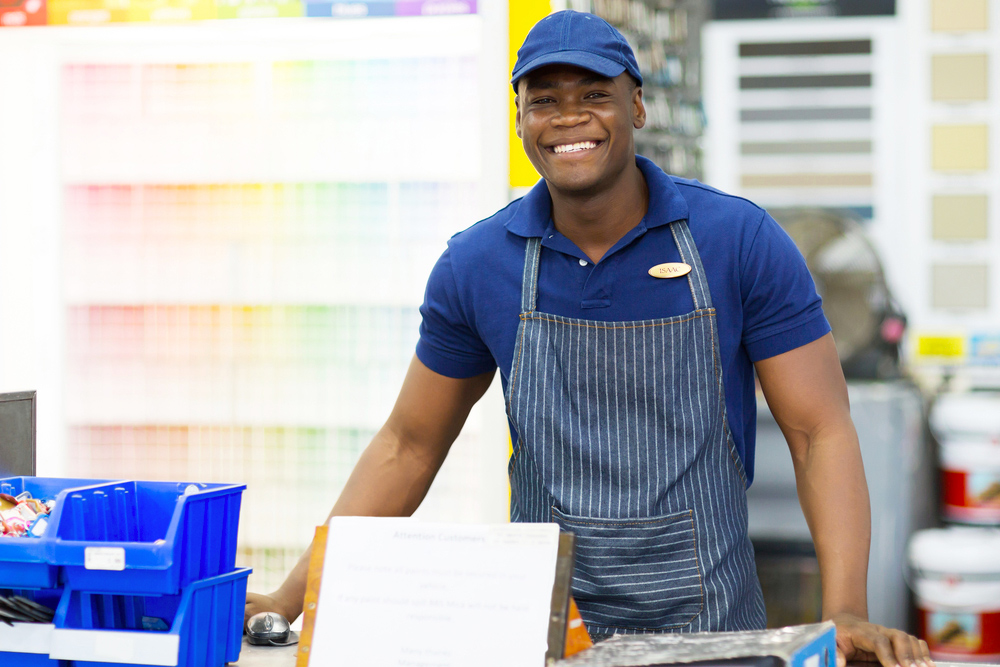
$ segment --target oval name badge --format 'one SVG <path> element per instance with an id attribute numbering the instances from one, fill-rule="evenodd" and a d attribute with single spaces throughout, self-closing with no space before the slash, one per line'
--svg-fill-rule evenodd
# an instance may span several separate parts
<path id="1" fill-rule="evenodd" d="M 664 263 L 654 266 L 648 270 L 648 274 L 656 278 L 672 278 L 684 276 L 690 272 L 692 267 L 685 263 Z"/>

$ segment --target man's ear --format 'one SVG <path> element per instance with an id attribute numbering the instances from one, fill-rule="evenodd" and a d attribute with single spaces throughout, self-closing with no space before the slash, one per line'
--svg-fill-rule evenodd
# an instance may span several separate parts
<path id="1" fill-rule="evenodd" d="M 515 119 L 515 130 L 517 138 L 521 138 L 521 113 L 519 103 L 519 96 L 515 95 L 514 103 L 516 108 Z"/>
<path id="2" fill-rule="evenodd" d="M 646 113 L 642 99 L 642 89 L 640 86 L 636 86 L 632 93 L 633 119 L 633 125 L 635 129 L 640 129 L 645 126 L 646 118 Z"/>

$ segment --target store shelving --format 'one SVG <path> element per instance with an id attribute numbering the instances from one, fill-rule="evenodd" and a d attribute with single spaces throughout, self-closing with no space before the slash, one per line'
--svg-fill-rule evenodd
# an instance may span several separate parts
<path id="1" fill-rule="evenodd" d="M 567 8 L 594 13 L 604 18 L 621 31 L 632 47 L 643 76 L 643 99 L 647 114 L 646 127 L 635 135 L 637 151 L 653 160 L 669 173 L 690 178 L 701 178 L 703 170 L 701 139 L 705 122 L 701 98 L 700 73 L 700 31 L 709 11 L 708 3 L 701 0 L 570 0 L 564 3 L 553 3 L 553 8 Z"/>

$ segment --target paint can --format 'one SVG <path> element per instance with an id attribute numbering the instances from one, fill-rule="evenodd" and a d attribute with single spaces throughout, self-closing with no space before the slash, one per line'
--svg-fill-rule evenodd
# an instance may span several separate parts
<path id="1" fill-rule="evenodd" d="M 920 531 L 914 534 L 909 543 L 910 584 L 915 594 L 918 614 L 918 635 L 928 643 L 932 658 L 941 661 L 1000 662 L 1000 530 L 991 528 L 951 527 Z"/>
<path id="2" fill-rule="evenodd" d="M 983 438 L 987 439 L 1000 438 L 1000 390 L 944 393 L 935 400 L 930 416 L 930 423 L 933 430 L 939 438 Z"/>
<path id="3" fill-rule="evenodd" d="M 1000 441 L 943 440 L 940 449 L 940 464 L 942 479 L 942 514 L 945 521 L 988 526 L 1000 526 Z"/>
<path id="4" fill-rule="evenodd" d="M 937 400 L 931 415 L 931 424 L 940 444 L 939 462 L 942 478 L 942 516 L 947 522 L 1000 526 L 1000 394 L 993 392 L 971 392 L 963 394 L 945 394 Z"/>

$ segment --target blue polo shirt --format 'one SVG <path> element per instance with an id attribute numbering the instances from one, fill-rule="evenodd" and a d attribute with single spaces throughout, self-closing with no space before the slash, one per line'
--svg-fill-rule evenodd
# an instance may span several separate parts
<path id="1" fill-rule="evenodd" d="M 698 182 L 669 176 L 646 158 L 635 157 L 649 188 L 649 206 L 646 216 L 595 265 L 574 243 L 555 229 L 551 214 L 551 199 L 544 181 L 497 213 L 452 237 L 428 279 L 416 356 L 431 370 L 452 378 L 466 378 L 499 369 L 506 392 L 516 342 L 526 238 L 542 237 L 537 310 L 572 318 L 606 321 L 631 321 L 670 317 L 691 312 L 694 306 L 687 279 L 656 279 L 647 273 L 656 264 L 682 261 L 667 223 L 686 218 L 706 271 L 717 320 L 729 424 L 750 483 L 753 477 L 756 408 L 753 363 L 810 343 L 830 331 L 814 283 L 796 246 L 769 214 L 749 201 L 720 192 Z"/>

